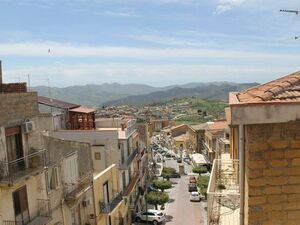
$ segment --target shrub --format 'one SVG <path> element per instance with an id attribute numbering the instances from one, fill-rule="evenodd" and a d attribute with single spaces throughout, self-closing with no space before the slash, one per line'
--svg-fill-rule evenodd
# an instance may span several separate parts
<path id="1" fill-rule="evenodd" d="M 165 189 L 169 189 L 173 186 L 172 185 L 171 181 L 166 180 L 168 181 L 160 180 L 155 180 L 153 183 L 153 185 L 154 187 L 160 189 L 163 193 Z"/>
<path id="2" fill-rule="evenodd" d="M 199 173 L 197 174 L 207 173 L 207 171 L 208 171 L 206 167 L 202 166 L 194 168 L 193 169 L 193 173 Z"/>

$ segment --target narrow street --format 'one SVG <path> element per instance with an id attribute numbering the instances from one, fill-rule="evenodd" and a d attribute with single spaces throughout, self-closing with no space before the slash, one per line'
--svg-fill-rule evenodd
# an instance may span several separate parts
<path id="1" fill-rule="evenodd" d="M 188 192 L 187 185 L 189 181 L 189 176 L 183 176 L 180 178 L 171 180 L 175 183 L 175 186 L 170 193 L 170 202 L 166 210 L 167 218 L 166 225 L 204 225 L 206 220 L 206 213 L 204 207 L 206 207 L 206 202 L 190 202 L 189 197 L 190 193 Z"/>
<path id="2" fill-rule="evenodd" d="M 169 195 L 170 201 L 166 209 L 167 218 L 166 225 L 202 225 L 206 224 L 206 201 L 196 202 L 190 202 L 189 198 L 190 194 L 188 191 L 189 176 L 185 175 L 180 178 L 176 179 L 170 179 L 174 182 L 174 186 L 171 190 Z M 166 160 L 166 167 L 172 167 L 178 170 L 178 164 L 174 159 Z M 185 171 L 187 175 L 192 172 L 192 168 L 189 164 L 185 164 Z"/>

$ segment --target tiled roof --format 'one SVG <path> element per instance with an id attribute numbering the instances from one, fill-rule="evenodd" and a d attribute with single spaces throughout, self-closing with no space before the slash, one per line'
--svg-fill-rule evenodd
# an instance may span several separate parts
<path id="1" fill-rule="evenodd" d="M 228 124 L 226 120 L 221 120 L 223 121 L 217 121 L 210 123 L 209 121 L 208 125 L 208 129 L 211 130 L 223 130 L 228 127 Z"/>
<path id="2" fill-rule="evenodd" d="M 235 94 L 239 103 L 248 103 L 271 102 L 296 102 L 300 101 L 300 71 L 291 74 L 287 76 L 281 78 L 249 89 L 243 92 Z"/>
<path id="3" fill-rule="evenodd" d="M 86 114 L 95 112 L 97 110 L 90 108 L 88 108 L 80 106 L 81 107 L 77 107 L 69 110 L 71 112 L 79 113 L 83 113 Z"/>
<path id="4" fill-rule="evenodd" d="M 49 106 L 62 109 L 70 109 L 79 107 L 80 105 L 75 104 L 59 100 L 42 96 L 38 96 L 38 103 L 41 104 L 48 106 Z"/>

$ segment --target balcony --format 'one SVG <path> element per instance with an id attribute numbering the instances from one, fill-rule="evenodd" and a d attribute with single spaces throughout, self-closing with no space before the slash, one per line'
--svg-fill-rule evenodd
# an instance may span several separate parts
<path id="1" fill-rule="evenodd" d="M 36 214 L 30 215 L 30 218 L 25 219 L 25 221 L 6 220 L 3 220 L 3 225 L 47 225 L 51 220 L 51 211 L 50 200 L 46 199 L 37 199 L 38 206 Z"/>
<path id="2" fill-rule="evenodd" d="M 121 192 L 119 193 L 113 198 L 111 202 L 107 203 L 101 202 L 99 202 L 100 206 L 100 213 L 105 214 L 109 214 L 120 204 L 123 199 L 123 195 Z"/>
<path id="3" fill-rule="evenodd" d="M 65 184 L 65 189 L 64 187 L 65 193 L 65 197 L 66 201 L 75 201 L 84 193 L 88 190 L 89 190 L 92 185 L 93 180 L 93 176 L 90 174 L 82 178 L 75 184 Z"/>
<path id="4" fill-rule="evenodd" d="M 208 225 L 239 225 L 239 211 L 240 201 L 239 178 L 239 160 L 226 160 L 216 159 L 214 161 L 210 179 L 208 187 L 207 196 Z"/>
<path id="5" fill-rule="evenodd" d="M 133 191 L 136 186 L 137 183 L 139 179 L 139 174 L 138 172 L 134 172 L 131 176 L 129 183 L 126 188 L 124 192 L 124 196 L 129 196 Z"/>
<path id="6" fill-rule="evenodd" d="M 132 162 L 138 153 L 138 149 L 134 149 L 130 154 L 127 159 L 125 159 L 123 163 L 121 161 L 119 164 L 119 169 L 122 170 L 127 170 L 129 166 Z"/>
<path id="7" fill-rule="evenodd" d="M 30 154 L 12 161 L 6 162 L 8 161 L 0 161 L 0 184 L 8 185 L 12 185 L 16 182 L 21 179 L 24 179 L 30 176 L 37 174 L 42 171 L 43 171 L 46 165 L 46 160 L 45 156 L 46 150 L 42 149 L 44 150 L 38 150 L 33 153 Z"/>

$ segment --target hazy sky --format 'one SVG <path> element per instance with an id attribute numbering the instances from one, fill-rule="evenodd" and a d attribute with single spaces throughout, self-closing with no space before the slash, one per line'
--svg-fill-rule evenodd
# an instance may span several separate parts
<path id="1" fill-rule="evenodd" d="M 300 34 L 300 15 L 280 13 L 280 8 L 297 9 L 300 5 L 299 0 L 138 0 L 0 0 L 0 58 L 3 62 L 4 82 L 23 81 L 30 75 L 32 85 L 47 85 L 46 78 L 50 79 L 51 86 L 65 86 L 79 84 L 98 84 L 106 82 L 133 83 L 143 83 L 158 86 L 191 82 L 214 81 L 250 82 L 265 82 L 300 69 L 300 39 L 293 38 Z"/>

